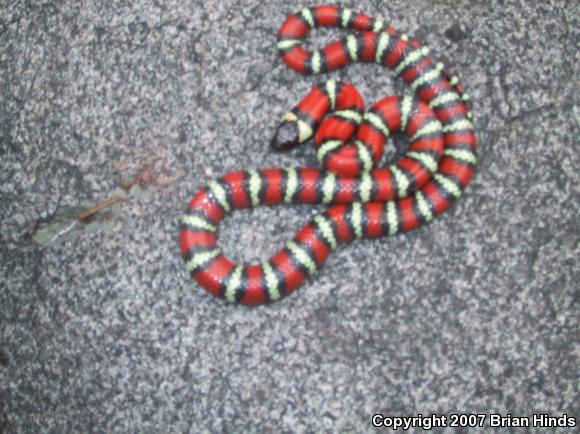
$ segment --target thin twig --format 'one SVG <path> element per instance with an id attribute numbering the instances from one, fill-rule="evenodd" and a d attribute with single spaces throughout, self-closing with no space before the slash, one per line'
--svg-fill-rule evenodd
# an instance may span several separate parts
<path id="1" fill-rule="evenodd" d="M 95 206 L 84 210 L 80 212 L 78 216 L 80 220 L 85 220 L 101 210 L 110 206 L 121 200 L 125 199 L 125 197 L 120 195 L 115 195 Z"/>

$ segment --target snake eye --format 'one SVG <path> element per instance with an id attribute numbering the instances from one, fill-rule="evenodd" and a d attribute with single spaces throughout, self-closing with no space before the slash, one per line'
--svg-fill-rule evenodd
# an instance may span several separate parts
<path id="1" fill-rule="evenodd" d="M 280 125 L 276 131 L 271 143 L 272 148 L 276 151 L 288 151 L 292 149 L 299 144 L 299 129 L 298 125 L 296 121 L 292 121 L 284 120 Z"/>

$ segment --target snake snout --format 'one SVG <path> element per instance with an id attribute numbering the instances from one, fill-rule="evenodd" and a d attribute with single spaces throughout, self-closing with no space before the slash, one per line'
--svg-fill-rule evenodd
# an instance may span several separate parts
<path id="1" fill-rule="evenodd" d="M 273 138 L 271 144 L 272 148 L 276 151 L 288 151 L 296 147 L 299 143 L 299 128 L 297 122 L 285 120 L 279 125 Z"/>

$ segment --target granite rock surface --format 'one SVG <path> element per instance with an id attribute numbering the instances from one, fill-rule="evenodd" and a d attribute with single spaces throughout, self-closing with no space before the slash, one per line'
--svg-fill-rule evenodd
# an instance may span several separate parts
<path id="1" fill-rule="evenodd" d="M 373 413 L 395 416 L 465 413 L 572 416 L 580 423 L 580 255 L 579 50 L 580 9 L 574 0 L 406 1 L 362 1 L 345 3 L 374 16 L 380 16 L 430 45 L 433 55 L 461 75 L 474 101 L 474 119 L 480 144 L 478 173 L 458 204 L 426 228 L 400 236 L 351 244 L 334 253 L 316 277 L 284 301 L 256 308 L 231 306 L 211 297 L 187 277 L 177 246 L 178 219 L 190 195 L 210 179 L 237 168 L 317 164 L 310 146 L 287 154 L 271 153 L 268 144 L 281 115 L 322 78 L 301 77 L 278 61 L 274 36 L 281 22 L 298 7 L 282 0 L 135 1 L 2 1 L 0 11 L 0 433 L 135 432 L 370 432 Z M 237 212 L 224 223 L 219 242 L 237 260 L 267 259 L 321 208 L 298 206 Z M 389 72 L 377 66 L 356 64 L 327 76 L 354 82 L 369 103 L 406 87 Z M 118 194 L 125 198 L 84 222 L 75 220 L 78 212 Z M 338 32 L 320 30 L 309 40 L 314 47 L 332 39 Z"/>

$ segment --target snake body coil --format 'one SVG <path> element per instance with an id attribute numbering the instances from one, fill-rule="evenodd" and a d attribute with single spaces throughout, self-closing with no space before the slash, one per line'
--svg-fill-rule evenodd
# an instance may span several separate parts
<path id="1" fill-rule="evenodd" d="M 337 6 L 315 6 L 288 17 L 278 32 L 277 46 L 283 61 L 295 71 L 305 74 L 318 74 L 338 69 L 354 62 L 375 62 L 393 69 L 416 94 L 386 97 L 365 111 L 362 98 L 352 85 L 331 80 L 317 86 L 292 110 L 286 114 L 272 142 L 274 149 L 288 149 L 313 137 L 316 154 L 323 168 L 276 168 L 232 172 L 210 182 L 193 196 L 181 221 L 180 249 L 190 275 L 209 292 L 230 302 L 259 304 L 277 300 L 293 291 L 319 269 L 331 252 L 341 244 L 360 238 L 372 238 L 404 232 L 417 228 L 443 212 L 460 196 L 472 177 L 476 162 L 476 143 L 467 96 L 457 79 L 445 72 L 442 64 L 435 64 L 428 57 L 429 49 L 407 35 L 401 35 L 381 21 Z M 226 257 L 217 245 L 218 225 L 227 214 L 237 209 L 282 203 L 327 204 L 326 211 L 317 215 L 271 258 L 259 264 L 238 264 Z M 329 44 L 321 50 L 307 51 L 301 43 L 309 30 L 317 25 L 356 29 L 359 33 Z M 410 138 L 409 150 L 397 163 L 386 167 L 376 168 L 389 135 L 400 131 Z"/>

